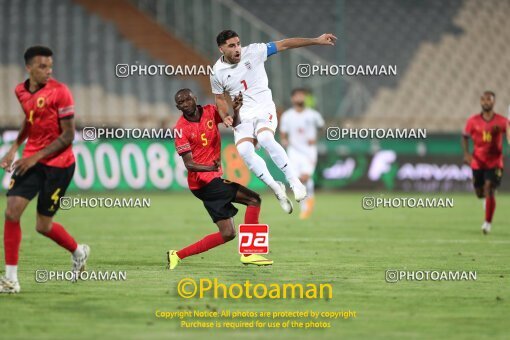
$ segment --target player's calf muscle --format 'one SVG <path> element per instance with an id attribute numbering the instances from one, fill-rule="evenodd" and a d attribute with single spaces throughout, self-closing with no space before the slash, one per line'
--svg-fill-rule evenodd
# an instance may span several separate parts
<path id="1" fill-rule="evenodd" d="M 255 196 L 250 196 L 247 205 L 252 206 L 260 206 L 261 204 L 261 199 L 259 195 L 257 194 L 253 195 Z"/>

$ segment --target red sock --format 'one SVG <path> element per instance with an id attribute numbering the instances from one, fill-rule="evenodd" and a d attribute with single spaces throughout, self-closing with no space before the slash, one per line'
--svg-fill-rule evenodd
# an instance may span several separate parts
<path id="1" fill-rule="evenodd" d="M 247 224 L 258 224 L 259 222 L 260 206 L 247 206 L 245 214 L 245 218 L 244 223 Z M 252 254 L 243 254 L 243 256 L 247 257 L 251 255 Z"/>
<path id="2" fill-rule="evenodd" d="M 246 210 L 244 223 L 247 224 L 258 224 L 259 222 L 260 206 L 247 206 Z"/>
<path id="3" fill-rule="evenodd" d="M 225 242 L 220 232 L 208 235 L 199 241 L 184 248 L 178 251 L 177 254 L 181 260 L 189 256 L 198 254 L 206 251 L 225 243 Z"/>
<path id="4" fill-rule="evenodd" d="M 496 206 L 496 202 L 495 197 L 493 194 L 492 196 L 488 196 L 487 195 L 486 200 L 485 219 L 487 223 L 488 222 L 491 223 Z"/>
<path id="5" fill-rule="evenodd" d="M 5 260 L 5 265 L 18 265 L 19 251 L 22 236 L 21 232 L 20 221 L 13 221 L 5 220 L 4 227 L 4 238 Z"/>
<path id="6" fill-rule="evenodd" d="M 71 252 L 71 253 L 75 251 L 78 245 L 72 236 L 65 230 L 63 226 L 58 223 L 54 222 L 53 221 L 51 229 L 48 233 L 44 234 L 47 237 L 51 239 L 64 248 Z"/>

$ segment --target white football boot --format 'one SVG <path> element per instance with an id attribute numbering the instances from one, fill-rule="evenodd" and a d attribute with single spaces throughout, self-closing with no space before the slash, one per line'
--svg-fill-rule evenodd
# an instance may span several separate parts
<path id="1" fill-rule="evenodd" d="M 293 207 L 292 203 L 287 196 L 285 186 L 282 182 L 277 181 L 277 184 L 280 186 L 281 190 L 279 193 L 275 193 L 275 195 L 279 202 L 281 207 L 286 213 L 291 214 L 293 210 Z"/>
<path id="2" fill-rule="evenodd" d="M 72 255 L 71 260 L 72 258 L 72 272 L 75 274 L 73 278 L 72 282 L 76 282 L 79 275 L 79 273 L 83 272 L 85 270 L 86 262 L 89 256 L 90 252 L 90 248 L 88 245 L 84 244 L 77 247 L 81 247 L 83 255 L 81 256 L 76 256 Z"/>
<path id="3" fill-rule="evenodd" d="M 0 278 L 0 294 L 16 294 L 20 292 L 20 286 L 18 281 L 15 282 L 10 280 L 4 276 Z"/>

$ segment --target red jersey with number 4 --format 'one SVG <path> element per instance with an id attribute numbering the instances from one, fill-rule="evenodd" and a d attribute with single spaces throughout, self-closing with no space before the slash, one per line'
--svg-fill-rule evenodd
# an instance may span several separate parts
<path id="1" fill-rule="evenodd" d="M 463 135 L 472 138 L 474 144 L 473 159 L 471 165 L 472 169 L 482 169 L 503 168 L 503 144 L 502 146 L 503 137 L 506 132 L 508 121 L 505 117 L 499 114 L 495 114 L 490 121 L 485 120 L 481 113 L 470 117 L 467 122 L 464 130 Z"/>
<path id="2" fill-rule="evenodd" d="M 175 138 L 175 145 L 177 153 L 181 156 L 188 152 L 192 153 L 193 162 L 204 165 L 213 165 L 215 160 L 220 160 L 221 146 L 221 137 L 217 126 L 222 120 L 215 105 L 205 105 L 204 107 L 197 106 L 197 110 L 202 110 L 202 115 L 199 122 L 192 122 L 181 116 L 175 127 L 178 131 L 182 131 L 182 137 Z M 204 186 L 210 182 L 215 178 L 222 176 L 221 166 L 218 171 L 208 172 L 194 172 L 188 171 L 188 185 L 191 190 L 195 190 Z"/>
<path id="3" fill-rule="evenodd" d="M 74 116 L 74 102 L 70 91 L 67 86 L 51 78 L 44 87 L 32 94 L 28 89 L 28 80 L 18 85 L 15 89 L 15 93 L 21 105 L 26 117 L 26 127 L 28 130 L 28 139 L 22 157 L 25 158 L 34 154 L 43 149 L 57 139 L 61 133 L 59 121 L 63 118 Z M 72 146 L 70 146 L 39 161 L 41 163 L 50 166 L 63 168 L 72 165 L 75 161 L 74 155 L 72 151 Z"/>

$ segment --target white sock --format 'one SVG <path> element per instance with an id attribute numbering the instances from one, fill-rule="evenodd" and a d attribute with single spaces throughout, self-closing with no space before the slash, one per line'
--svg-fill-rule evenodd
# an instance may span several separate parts
<path id="1" fill-rule="evenodd" d="M 6 265 L 5 267 L 6 271 L 6 275 L 7 279 L 14 282 L 18 282 L 18 278 L 17 273 L 18 266 L 16 265 Z"/>
<path id="2" fill-rule="evenodd" d="M 78 245 L 76 249 L 73 253 L 73 255 L 75 258 L 79 258 L 84 256 L 85 255 L 83 251 L 83 249 L 81 245 Z"/>
<path id="3" fill-rule="evenodd" d="M 307 195 L 308 197 L 312 197 L 314 194 L 314 181 L 312 177 L 310 177 L 306 183 Z"/>
<path id="4" fill-rule="evenodd" d="M 284 149 L 274 138 L 274 134 L 266 129 L 257 135 L 257 139 L 259 143 L 268 153 L 273 161 L 281 170 L 285 175 L 287 180 L 291 186 L 293 186 L 300 182 L 296 174 L 289 161 L 289 159 Z"/>
<path id="5" fill-rule="evenodd" d="M 241 143 L 236 146 L 239 153 L 250 170 L 260 179 L 267 185 L 277 194 L 281 194 L 281 188 L 271 175 L 264 160 L 257 154 L 256 154 L 254 145 L 250 142 L 246 141 Z"/>
<path id="6" fill-rule="evenodd" d="M 306 197 L 306 198 L 302 200 L 299 202 L 300 206 L 300 210 L 302 211 L 306 211 L 307 209 L 307 205 L 308 197 Z"/>

